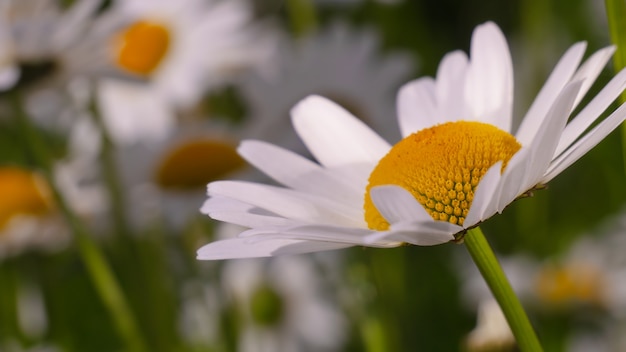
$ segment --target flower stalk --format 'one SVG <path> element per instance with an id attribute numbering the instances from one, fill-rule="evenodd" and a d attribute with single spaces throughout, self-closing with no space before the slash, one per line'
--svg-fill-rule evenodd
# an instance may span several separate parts
<path id="1" fill-rule="evenodd" d="M 72 231 L 82 259 L 97 291 L 112 317 L 114 323 L 128 350 L 141 352 L 147 350 L 134 317 L 121 288 L 113 272 L 100 248 L 96 245 L 86 227 L 71 208 L 56 185 L 52 161 L 46 148 L 31 124 L 30 120 L 23 108 L 19 93 L 13 92 L 11 97 L 14 114 L 27 147 L 34 162 L 50 187 L 53 199 L 56 205 L 65 218 Z"/>
<path id="2" fill-rule="evenodd" d="M 500 265 L 482 231 L 479 227 L 468 230 L 464 238 L 464 242 L 468 251 L 503 312 L 516 340 L 519 347 L 522 352 L 541 352 L 542 348 L 529 320 L 518 298 L 514 292 Z"/>

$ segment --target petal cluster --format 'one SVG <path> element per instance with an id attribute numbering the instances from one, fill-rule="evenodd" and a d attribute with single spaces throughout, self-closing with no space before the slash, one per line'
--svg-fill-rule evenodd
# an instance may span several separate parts
<path id="1" fill-rule="evenodd" d="M 447 54 L 440 64 L 436 78 L 422 78 L 406 84 L 398 94 L 398 120 L 403 137 L 434 125 L 462 120 L 489 123 L 515 136 L 522 147 L 511 159 L 503 173 L 501 161 L 495 164 L 484 175 L 475 191 L 473 203 L 462 226 L 434 220 L 408 191 L 396 185 L 383 185 L 372 188 L 370 194 L 375 207 L 391 225 L 388 231 L 376 231 L 368 229 L 363 216 L 364 195 L 370 173 L 391 148 L 386 141 L 346 110 L 319 95 L 305 98 L 292 109 L 292 120 L 295 130 L 318 163 L 313 162 L 289 151 L 260 141 L 244 141 L 237 151 L 250 163 L 285 187 L 233 181 L 214 182 L 208 185 L 208 199 L 200 210 L 213 218 L 251 228 L 235 238 L 214 242 L 198 250 L 198 259 L 219 259 L 270 256 L 287 253 L 300 253 L 363 245 L 378 247 L 392 247 L 404 244 L 435 245 L 453 240 L 455 235 L 500 212 L 520 195 L 549 181 L 595 146 L 626 118 L 626 108 L 622 105 L 592 129 L 588 129 L 626 87 L 626 71 L 621 71 L 575 116 L 571 116 L 613 53 L 613 46 L 600 50 L 581 64 L 586 45 L 582 43 L 575 44 L 563 55 L 529 109 L 517 131 L 512 131 L 513 77 L 511 57 L 504 35 L 495 24 L 489 22 L 475 28 L 469 56 L 459 51 Z"/>

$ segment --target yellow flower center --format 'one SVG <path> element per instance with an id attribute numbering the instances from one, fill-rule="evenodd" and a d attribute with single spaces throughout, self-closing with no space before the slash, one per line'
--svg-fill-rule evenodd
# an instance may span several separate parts
<path id="1" fill-rule="evenodd" d="M 185 143 L 168 152 L 158 167 L 156 175 L 156 182 L 163 188 L 189 189 L 201 187 L 205 187 L 207 183 L 223 177 L 227 174 L 241 167 L 245 164 L 244 160 L 238 155 L 234 146 L 224 141 L 197 139 Z"/>
<path id="2" fill-rule="evenodd" d="M 370 191 L 374 186 L 394 184 L 405 188 L 424 206 L 433 219 L 462 225 L 469 211 L 476 187 L 488 169 L 498 161 L 503 161 L 502 172 L 510 159 L 521 147 L 512 135 L 492 125 L 478 122 L 458 121 L 434 126 L 412 134 L 399 142 L 380 161 L 370 176 L 364 201 L 365 218 L 370 229 L 385 230 L 389 228 L 389 224 L 378 211 L 371 200 Z"/>
<path id="3" fill-rule="evenodd" d="M 565 305 L 575 303 L 585 303 L 603 306 L 604 298 L 604 290 L 605 286 L 600 272 L 593 267 L 581 263 L 577 263 L 566 266 L 550 266 L 542 270 L 539 274 L 536 280 L 536 287 L 539 298 L 551 306 Z"/>
<path id="4" fill-rule="evenodd" d="M 0 167 L 0 230 L 4 228 L 15 216 L 24 215 L 39 216 L 44 215 L 49 212 L 52 208 L 47 196 L 47 190 L 43 181 L 35 174 L 26 170 L 16 167 Z"/>
<path id="5" fill-rule="evenodd" d="M 128 71 L 141 76 L 148 76 L 153 72 L 165 56 L 169 49 L 171 36 L 167 28 L 160 24 L 147 21 L 137 21 L 125 29 L 118 37 L 119 43 L 119 51 L 117 59 L 118 65 Z"/>

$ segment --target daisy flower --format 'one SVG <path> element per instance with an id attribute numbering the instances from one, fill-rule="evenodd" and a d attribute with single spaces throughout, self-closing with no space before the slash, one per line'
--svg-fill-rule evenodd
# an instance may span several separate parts
<path id="1" fill-rule="evenodd" d="M 31 84 L 43 78 L 58 76 L 69 78 L 75 75 L 101 73 L 113 68 L 112 63 L 106 60 L 105 50 L 100 49 L 102 42 L 99 38 L 106 32 L 107 27 L 102 25 L 101 21 L 94 22 L 94 17 L 102 2 L 98 0 L 79 0 L 66 10 L 62 9 L 56 1 L 33 0 L 9 0 L 3 2 L 0 8 L 0 90 L 4 91 L 12 88 L 17 84 Z"/>
<path id="2" fill-rule="evenodd" d="M 229 81 L 241 70 L 251 68 L 263 68 L 274 49 L 273 37 L 265 26 L 254 24 L 252 20 L 252 10 L 244 1 L 162 0 L 131 0 L 118 2 L 111 11 L 127 21 L 128 25 L 120 30 L 117 36 L 113 36 L 109 48 L 120 69 L 134 75 L 144 82 L 131 82 L 112 79 L 105 79 L 99 82 L 98 98 L 107 127 L 116 141 L 123 143 L 133 143 L 139 141 L 151 141 L 163 139 L 175 127 L 174 113 L 197 102 L 207 90 Z"/>
<path id="3" fill-rule="evenodd" d="M 58 129 L 67 130 L 67 124 L 59 125 L 59 117 L 78 105 L 74 98 L 71 86 L 74 82 L 104 76 L 130 77 L 116 67 L 104 44 L 118 24 L 114 17 L 98 15 L 102 0 L 84 0 L 74 1 L 72 5 L 63 9 L 58 1 L 40 0 L 6 0 L 0 6 L 0 92 L 19 88 L 23 94 L 24 105 L 30 116 L 38 123 Z"/>
<path id="4" fill-rule="evenodd" d="M 400 52 L 380 53 L 380 39 L 375 31 L 368 29 L 354 29 L 343 23 L 335 23 L 319 31 L 295 41 L 283 42 L 277 57 L 277 72 L 270 79 L 253 75 L 244 76 L 237 84 L 251 112 L 250 120 L 258 120 L 259 124 L 246 126 L 242 134 L 265 140 L 301 152 L 306 150 L 295 134 L 287 129 L 290 108 L 304 97 L 311 94 L 322 94 L 338 101 L 381 134 L 385 139 L 396 140 L 400 137 L 397 126 L 390 122 L 390 116 L 395 116 L 394 95 L 400 86 L 414 70 L 413 60 L 408 54 Z"/>
<path id="5" fill-rule="evenodd" d="M 393 247 L 405 244 L 435 245 L 461 239 L 466 231 L 501 211 L 514 200 L 546 184 L 597 144 L 625 119 L 626 109 L 623 105 L 592 129 L 584 133 L 623 91 L 626 81 L 626 71 L 621 71 L 568 123 L 569 118 L 614 51 L 613 47 L 603 48 L 579 66 L 586 43 L 575 44 L 562 57 L 514 133 L 511 127 L 513 99 L 513 79 L 511 58 L 504 35 L 495 24 L 489 22 L 477 27 L 473 33 L 469 58 L 458 50 L 445 56 L 439 67 L 436 78 L 421 78 L 402 87 L 397 100 L 400 129 L 404 138 L 393 147 L 350 113 L 328 100 L 318 96 L 310 96 L 299 103 L 292 109 L 292 121 L 296 131 L 319 163 L 312 162 L 289 151 L 260 141 L 244 141 L 238 151 L 246 160 L 288 188 L 233 181 L 214 182 L 208 185 L 208 198 L 201 210 L 215 219 L 250 227 L 237 238 L 214 242 L 200 249 L 197 256 L 201 259 L 215 259 L 270 256 L 279 254 L 309 252 L 361 245 L 379 247 Z"/>
<path id="6" fill-rule="evenodd" d="M 52 197 L 51 185 L 38 173 L 17 165 L 0 165 L 0 193 L 4 195 L 0 201 L 0 258 L 19 254 L 27 250 L 34 249 L 51 251 L 64 248 L 70 239 L 70 231 Z M 71 209 L 80 216 L 89 218 L 103 211 L 106 203 L 106 198 L 99 184 L 92 182 L 94 175 L 95 152 L 86 152 L 94 141 L 84 141 L 80 139 L 89 134 L 82 124 L 77 124 L 70 134 L 69 152 L 66 158 L 56 162 L 53 169 L 56 188 L 61 192 Z"/>
<path id="7" fill-rule="evenodd" d="M 117 158 L 122 181 L 129 200 L 129 217 L 134 227 L 141 228 L 162 218 L 167 225 L 176 230 L 183 229 L 192 217 L 198 216 L 198 210 L 205 198 L 201 191 L 208 182 L 226 178 L 247 167 L 244 161 L 237 153 L 236 148 L 241 138 L 237 131 L 216 121 L 209 121 L 201 123 L 191 123 L 181 126 L 169 137 L 159 143 L 126 145 L 119 148 Z"/>

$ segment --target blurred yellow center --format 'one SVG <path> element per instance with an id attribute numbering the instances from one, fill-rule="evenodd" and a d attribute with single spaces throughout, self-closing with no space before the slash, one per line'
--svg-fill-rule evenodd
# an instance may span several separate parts
<path id="1" fill-rule="evenodd" d="M 134 23 L 127 28 L 120 34 L 119 39 L 121 43 L 117 60 L 119 66 L 137 75 L 146 76 L 150 75 L 164 58 L 169 48 L 171 38 L 170 33 L 166 27 L 160 24 L 146 21 L 139 21 Z"/>
<path id="2" fill-rule="evenodd" d="M 492 125 L 478 122 L 458 121 L 434 126 L 412 134 L 399 142 L 380 161 L 371 174 L 366 190 L 364 207 L 366 220 L 370 229 L 385 230 L 389 228 L 389 224 L 378 211 L 371 200 L 370 191 L 374 186 L 394 184 L 405 188 L 424 206 L 433 219 L 462 225 L 471 205 L 476 187 L 488 169 L 498 161 L 503 161 L 502 172 L 510 159 L 521 147 L 512 135 Z"/>
<path id="3" fill-rule="evenodd" d="M 46 190 L 44 187 L 43 180 L 33 173 L 17 167 L 0 167 L 0 229 L 4 228 L 13 217 L 23 215 L 37 216 L 44 215 L 52 209 L 46 195 Z"/>
<path id="4" fill-rule="evenodd" d="M 166 155 L 157 169 L 156 180 L 161 187 L 166 188 L 188 189 L 201 187 L 205 187 L 207 183 L 220 178 L 244 165 L 243 159 L 238 155 L 234 146 L 226 142 L 214 140 L 199 139 L 190 141 L 175 148 L 168 153 Z"/>
<path id="5" fill-rule="evenodd" d="M 551 266 L 544 269 L 539 273 L 536 283 L 536 287 L 539 298 L 548 304 L 554 306 L 575 303 L 582 303 L 595 304 L 602 306 L 604 295 L 604 284 L 601 273 L 588 265 L 584 265 L 580 264 L 565 266 Z"/>

